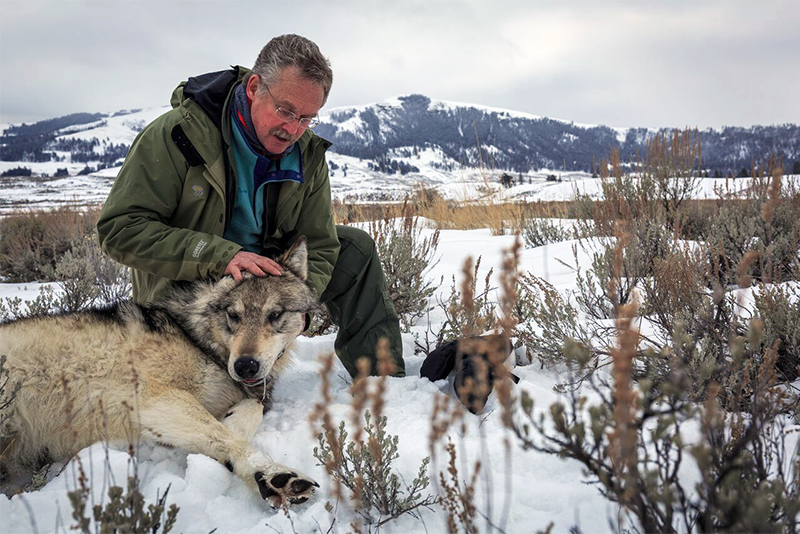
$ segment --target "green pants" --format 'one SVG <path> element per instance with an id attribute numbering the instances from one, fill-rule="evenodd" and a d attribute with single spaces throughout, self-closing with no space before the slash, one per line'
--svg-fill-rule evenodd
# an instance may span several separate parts
<path id="1" fill-rule="evenodd" d="M 341 249 L 329 283 L 320 300 L 327 308 L 332 320 L 339 328 L 334 347 L 337 355 L 351 376 L 355 377 L 358 373 L 356 362 L 364 356 L 372 361 L 372 375 L 378 375 L 376 348 L 380 338 L 387 338 L 391 357 L 396 367 L 394 376 L 405 376 L 399 320 L 387 291 L 385 279 L 374 241 L 366 231 L 347 226 L 337 226 Z"/>

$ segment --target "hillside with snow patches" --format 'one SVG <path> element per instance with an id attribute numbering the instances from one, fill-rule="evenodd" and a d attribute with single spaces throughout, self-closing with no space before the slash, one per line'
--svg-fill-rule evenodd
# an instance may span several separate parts
<path id="1" fill-rule="evenodd" d="M 346 202 L 401 201 L 410 191 L 421 186 L 438 191 L 444 198 L 461 201 L 486 199 L 531 201 L 572 199 L 577 192 L 597 196 L 601 183 L 590 176 L 594 163 L 608 157 L 611 148 L 620 150 L 623 157 L 641 151 L 655 130 L 587 125 L 492 107 L 436 100 L 420 95 L 405 95 L 368 105 L 323 109 L 316 132 L 334 143 L 328 155 L 333 197 Z M 110 156 L 129 146 L 144 126 L 171 108 L 163 107 L 88 116 L 93 120 L 64 127 L 44 135 L 30 137 L 30 143 L 39 154 L 24 161 L 0 161 L 0 174 L 21 167 L 31 170 L 31 177 L 9 176 L 0 178 L 0 212 L 29 208 L 48 208 L 62 203 L 80 206 L 102 204 L 122 164 L 122 157 Z M 740 165 L 749 169 L 752 161 L 776 151 L 784 156 L 785 166 L 800 159 L 800 128 L 786 124 L 780 127 L 729 128 L 703 131 L 703 167 L 725 169 L 723 174 L 737 175 Z M 713 196 L 715 187 L 723 186 L 733 191 L 746 189 L 747 181 L 710 180 L 703 180 L 695 195 L 703 197 Z M 19 137 L 20 125 L 1 125 L 0 130 L 4 160 Z M 513 187 L 503 188 L 499 182 L 503 172 L 513 177 Z M 27 129 L 59 120 L 55 119 L 22 127 Z M 82 152 L 68 152 L 64 147 L 74 147 Z M 41 145 L 36 149 L 35 140 L 41 138 Z"/>

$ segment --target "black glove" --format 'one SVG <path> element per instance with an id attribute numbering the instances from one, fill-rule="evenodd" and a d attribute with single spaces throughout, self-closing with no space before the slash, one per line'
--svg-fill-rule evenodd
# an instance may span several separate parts
<path id="1" fill-rule="evenodd" d="M 436 348 L 427 357 L 420 368 L 420 375 L 432 381 L 444 379 L 455 369 L 456 373 L 454 387 L 457 398 L 474 414 L 481 413 L 493 386 L 494 374 L 489 358 L 491 351 L 502 351 L 504 355 L 503 360 L 510 354 L 513 348 L 508 340 L 496 334 L 452 340 Z M 511 378 L 518 384 L 519 378 L 512 374 Z"/>

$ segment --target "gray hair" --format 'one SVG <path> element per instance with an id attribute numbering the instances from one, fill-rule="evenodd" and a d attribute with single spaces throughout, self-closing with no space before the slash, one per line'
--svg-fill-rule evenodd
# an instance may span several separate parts
<path id="1" fill-rule="evenodd" d="M 324 57 L 315 43 L 306 38 L 292 34 L 286 34 L 274 38 L 265 45 L 259 54 L 250 74 L 258 74 L 264 84 L 269 85 L 277 82 L 286 67 L 296 67 L 300 72 L 302 77 L 321 86 L 324 92 L 323 104 L 326 102 L 332 85 L 333 75 L 329 61 Z M 246 85 L 249 80 L 249 76 L 242 82 Z M 259 93 L 265 92 L 262 85 L 259 89 Z"/>

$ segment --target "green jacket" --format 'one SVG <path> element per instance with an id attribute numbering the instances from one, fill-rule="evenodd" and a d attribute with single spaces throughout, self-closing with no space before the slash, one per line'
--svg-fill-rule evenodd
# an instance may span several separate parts
<path id="1" fill-rule="evenodd" d="M 222 237 L 232 212 L 236 179 L 231 143 L 230 106 L 233 90 L 249 71 L 240 66 L 229 70 L 198 76 L 180 84 L 173 93 L 171 102 L 173 109 L 149 124 L 136 138 L 114 184 L 97 223 L 101 246 L 115 260 L 133 268 L 133 299 L 142 304 L 152 303 L 172 280 L 219 279 L 231 259 L 242 247 Z M 271 183 L 266 188 L 264 232 L 262 255 L 274 256 L 286 249 L 300 235 L 307 236 L 309 251 L 309 283 L 320 296 L 329 282 L 340 247 L 332 215 L 330 186 L 325 153 L 331 144 L 308 130 L 299 139 L 303 164 L 304 181 Z"/>

